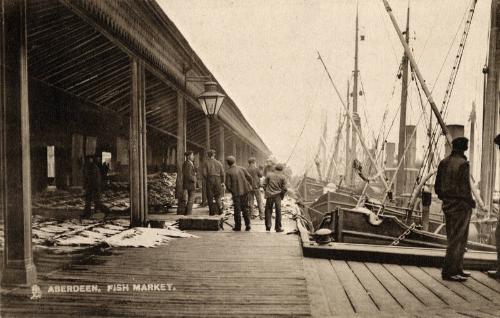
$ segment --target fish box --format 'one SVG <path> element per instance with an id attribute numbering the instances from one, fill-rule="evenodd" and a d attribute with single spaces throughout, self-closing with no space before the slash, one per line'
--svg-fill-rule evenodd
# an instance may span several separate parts
<path id="1" fill-rule="evenodd" d="M 224 220 L 222 216 L 181 216 L 178 220 L 180 230 L 196 230 L 213 231 L 217 231 L 223 228 L 223 224 Z"/>

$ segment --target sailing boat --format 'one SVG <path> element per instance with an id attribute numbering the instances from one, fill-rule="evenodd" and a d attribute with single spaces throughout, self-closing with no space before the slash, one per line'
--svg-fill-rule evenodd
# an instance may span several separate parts
<path id="1" fill-rule="evenodd" d="M 393 244 L 423 247 L 446 247 L 446 236 L 437 233 L 444 231 L 444 225 L 440 222 L 430 222 L 428 231 L 419 230 L 416 225 L 420 217 L 419 213 L 415 213 L 415 197 L 433 173 L 428 173 L 421 181 L 414 191 L 408 208 L 397 206 L 385 206 L 386 195 L 382 203 L 364 202 L 360 203 L 360 198 L 337 192 L 329 192 L 320 197 L 312 204 L 303 206 L 304 215 L 309 221 L 307 225 L 311 231 L 326 227 L 331 229 L 338 240 L 343 242 Z M 428 100 L 448 143 L 451 143 L 452 137 L 440 114 L 416 64 L 408 45 L 408 26 L 406 40 L 399 29 L 386 0 L 384 0 L 385 6 L 398 33 L 400 39 L 405 49 L 405 55 L 413 70 Z M 474 250 L 491 251 L 495 250 L 494 246 L 468 241 L 468 248 Z M 473 186 L 473 193 L 480 206 L 484 206 L 483 201 Z M 407 216 L 407 224 L 403 223 L 398 217 L 403 215 Z M 403 158 L 408 146 L 407 144 L 403 152 L 399 151 L 399 157 Z M 382 180 L 387 195 L 387 184 Z M 474 11 L 474 6 L 470 11 L 471 16 Z M 331 83 L 336 88 L 330 76 Z M 364 143 L 361 135 L 360 142 Z M 465 43 L 461 43 L 462 50 Z M 402 95 L 402 102 L 406 98 Z M 403 161 L 399 160 L 400 167 Z M 470 23 L 472 16 L 467 21 Z M 355 129 L 358 134 L 360 129 Z"/>

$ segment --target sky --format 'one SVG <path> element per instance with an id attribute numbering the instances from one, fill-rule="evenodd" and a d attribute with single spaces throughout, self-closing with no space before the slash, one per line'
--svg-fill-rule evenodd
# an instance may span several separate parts
<path id="1" fill-rule="evenodd" d="M 364 93 L 359 99 L 358 111 L 362 118 L 363 132 L 369 144 L 385 125 L 388 142 L 397 142 L 401 83 L 396 77 L 403 53 L 403 48 L 381 0 L 157 0 L 167 15 L 175 24 L 236 104 L 279 161 L 288 163 L 295 174 L 302 174 L 306 168 L 311 168 L 314 156 L 317 150 L 322 122 L 327 119 L 329 143 L 334 139 L 342 109 L 342 103 L 329 81 L 324 69 L 317 57 L 320 52 L 345 103 L 347 92 L 347 81 L 351 79 L 354 66 L 355 18 L 357 5 L 359 12 L 359 32 L 366 37 L 359 45 L 360 90 Z M 442 102 L 464 27 L 464 19 L 472 0 L 389 0 L 399 25 L 404 29 L 408 4 L 410 5 L 410 42 L 420 70 L 438 105 Z M 483 76 L 481 72 L 487 55 L 491 0 L 482 0 L 477 3 L 467 42 L 445 120 L 449 124 L 465 124 L 465 136 L 469 134 L 469 115 L 474 101 L 477 105 L 476 135 L 480 135 L 482 115 Z M 425 124 L 428 120 L 430 108 L 426 102 L 425 109 L 427 116 L 423 116 L 418 92 L 414 82 L 410 82 L 407 124 L 420 124 L 417 136 L 417 157 L 421 157 L 426 143 Z M 479 150 L 480 136 L 477 137 L 475 148 Z M 475 165 L 475 173 L 479 173 L 479 165 Z M 382 116 L 387 111 L 385 124 Z M 479 151 L 474 159 L 479 162 Z"/>

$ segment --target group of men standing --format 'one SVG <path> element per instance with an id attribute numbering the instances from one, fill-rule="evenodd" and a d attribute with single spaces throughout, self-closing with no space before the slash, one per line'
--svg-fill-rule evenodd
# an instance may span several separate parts
<path id="1" fill-rule="evenodd" d="M 208 150 L 206 159 L 201 167 L 201 171 L 204 181 L 209 210 L 209 215 L 223 214 L 223 205 L 221 199 L 226 189 L 231 194 L 234 210 L 234 231 L 241 231 L 242 214 L 246 232 L 251 229 L 251 219 L 253 215 L 254 199 L 257 203 L 260 220 L 265 218 L 266 230 L 271 231 L 273 206 L 276 212 L 275 223 L 275 232 L 282 232 L 281 215 L 281 201 L 287 191 L 286 179 L 283 173 L 283 165 L 279 164 L 275 165 L 269 163 L 263 171 L 256 165 L 256 159 L 252 157 L 248 161 L 248 167 L 243 167 L 236 164 L 236 157 L 228 156 L 225 161 L 228 167 L 225 171 L 222 163 L 215 158 L 216 150 Z M 192 213 L 197 177 L 197 170 L 194 164 L 194 155 L 192 151 L 186 151 L 182 174 L 183 178 L 183 193 L 179 196 L 178 213 L 188 215 Z M 265 212 L 262 206 L 261 187 L 264 188 L 266 200 Z M 261 182 L 263 175 L 265 182 Z"/>
<path id="2" fill-rule="evenodd" d="M 447 245 L 446 253 L 442 270 L 442 280 L 462 282 L 466 280 L 471 274 L 463 270 L 463 259 L 468 238 L 469 226 L 473 209 L 477 206 L 472 196 L 470 180 L 470 170 L 469 163 L 464 153 L 468 148 L 468 139 L 464 137 L 457 137 L 452 142 L 452 150 L 451 154 L 440 162 L 438 168 L 435 183 L 435 191 L 442 203 L 442 208 L 445 218 L 446 227 Z M 491 278 L 500 279 L 500 222 L 497 222 L 496 235 L 497 252 L 498 256 L 497 270 L 489 271 L 488 274 Z M 500 149 L 500 134 L 493 140 Z"/>

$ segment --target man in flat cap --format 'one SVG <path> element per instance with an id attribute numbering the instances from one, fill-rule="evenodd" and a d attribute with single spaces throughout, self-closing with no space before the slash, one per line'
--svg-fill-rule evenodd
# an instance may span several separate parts
<path id="1" fill-rule="evenodd" d="M 464 137 L 457 137 L 452 142 L 452 150 L 451 154 L 440 162 L 438 168 L 435 183 L 435 191 L 442 203 L 442 209 L 445 217 L 447 240 L 447 245 L 446 254 L 442 270 L 442 279 L 451 281 L 464 282 L 471 274 L 463 271 L 463 258 L 467 241 L 470 220 L 473 208 L 475 208 L 475 202 L 472 197 L 470 182 L 470 172 L 469 163 L 464 153 L 468 148 L 468 139 Z"/>
<path id="2" fill-rule="evenodd" d="M 221 162 L 215 159 L 215 155 L 216 151 L 212 149 L 207 152 L 208 159 L 204 161 L 203 168 L 203 177 L 205 182 L 206 188 L 207 199 L 209 208 L 209 215 L 222 214 L 222 208 L 221 197 L 223 192 L 224 178 L 224 168 Z"/>
<path id="3" fill-rule="evenodd" d="M 196 188 L 196 170 L 194 164 L 194 153 L 191 151 L 185 151 L 185 159 L 182 170 L 183 176 L 183 192 L 179 199 L 177 214 L 191 215 L 192 209 L 194 201 L 194 192 Z"/>
<path id="4" fill-rule="evenodd" d="M 496 239 L 497 257 L 497 266 L 496 270 L 494 270 L 488 271 L 488 276 L 500 280 L 500 219 L 499 221 L 500 215 L 497 215 L 497 225 L 495 235 Z M 495 137 L 494 141 L 496 145 L 500 148 L 500 134 L 499 134 Z"/>
<path id="5" fill-rule="evenodd" d="M 277 164 L 274 169 L 274 171 L 269 171 L 266 176 L 264 184 L 265 195 L 266 199 L 265 214 L 265 221 L 266 231 L 270 231 L 272 224 L 272 218 L 273 206 L 275 209 L 275 232 L 283 232 L 281 221 L 281 202 L 284 196 L 287 191 L 287 183 L 285 175 L 283 173 L 284 166 L 281 164 Z"/>
<path id="6" fill-rule="evenodd" d="M 252 178 L 252 191 L 249 192 L 249 206 L 251 217 L 254 218 L 253 210 L 254 208 L 254 197 L 257 203 L 259 214 L 260 220 L 264 219 L 264 213 L 262 205 L 262 200 L 260 190 L 260 179 L 262 176 L 262 172 L 256 164 L 256 158 L 252 157 L 248 159 L 248 164 L 249 164 L 247 169 Z"/>
<path id="7" fill-rule="evenodd" d="M 251 182 L 252 184 L 252 178 L 246 169 L 235 164 L 236 160 L 234 156 L 227 156 L 226 161 L 229 167 L 226 172 L 226 189 L 231 193 L 234 207 L 234 217 L 235 225 L 233 229 L 235 231 L 241 231 L 241 214 L 243 211 L 243 216 L 246 228 L 244 229 L 247 231 L 251 230 L 248 202 L 248 194 L 252 189 Z"/>

